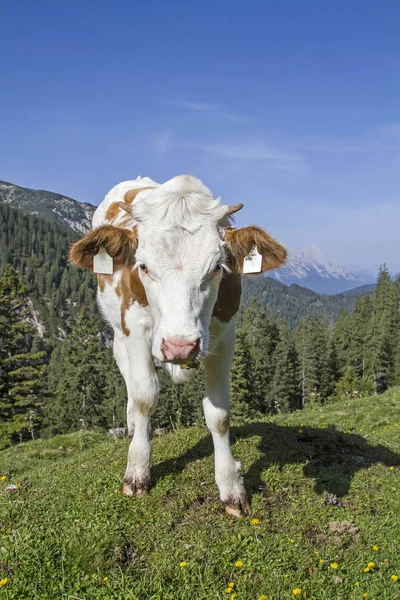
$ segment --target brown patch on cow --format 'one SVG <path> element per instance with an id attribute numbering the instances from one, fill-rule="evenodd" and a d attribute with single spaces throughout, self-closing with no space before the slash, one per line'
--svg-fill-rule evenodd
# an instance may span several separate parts
<path id="1" fill-rule="evenodd" d="M 133 270 L 125 266 L 121 266 L 117 269 L 122 271 L 121 278 L 116 287 L 116 293 L 121 299 L 121 327 L 125 336 L 129 336 L 131 332 L 130 331 L 126 324 L 126 312 L 136 300 L 143 307 L 148 306 L 147 297 L 143 286 L 140 280 L 137 269 Z"/>
<path id="2" fill-rule="evenodd" d="M 249 227 L 227 230 L 225 236 L 227 247 L 232 257 L 235 270 L 240 273 L 243 273 L 243 264 L 245 258 L 249 253 L 255 245 L 262 256 L 262 272 L 272 269 L 278 268 L 286 260 L 287 252 L 285 248 L 268 234 L 260 228 L 256 226 L 249 226 Z"/>
<path id="3" fill-rule="evenodd" d="M 106 213 L 106 219 L 111 223 L 114 221 L 120 212 L 120 207 L 118 202 L 114 202 L 109 205 L 109 206 Z"/>
<path id="4" fill-rule="evenodd" d="M 127 204 L 132 204 L 132 203 L 138 194 L 139 193 L 145 190 L 154 189 L 156 188 L 149 186 L 151 187 L 144 187 L 132 189 L 125 193 L 124 198 L 124 202 Z"/>
<path id="5" fill-rule="evenodd" d="M 217 318 L 222 322 L 227 323 L 232 319 L 239 309 L 241 294 L 241 279 L 240 274 L 234 272 L 230 273 L 225 273 L 221 281 L 218 292 L 217 300 L 214 307 L 212 315 Z"/>
<path id="6" fill-rule="evenodd" d="M 99 287 L 101 292 L 104 292 L 105 287 L 107 283 L 112 284 L 113 279 L 113 275 L 105 274 L 97 274 L 97 279 Z"/>
<path id="7" fill-rule="evenodd" d="M 138 242 L 135 230 L 131 231 L 115 227 L 111 225 L 108 225 L 99 227 L 85 235 L 83 238 L 71 246 L 70 251 L 70 260 L 79 267 L 93 270 L 93 258 L 99 251 L 102 246 L 106 249 L 107 253 L 113 258 L 115 264 L 128 265 L 133 265 Z"/>
<path id="8" fill-rule="evenodd" d="M 216 429 L 220 436 L 221 436 L 225 435 L 228 430 L 230 421 L 230 418 L 228 414 L 224 416 L 218 421 Z"/>
<path id="9" fill-rule="evenodd" d="M 143 416 L 148 417 L 150 414 L 152 409 L 152 405 L 149 404 L 142 400 L 140 400 L 135 403 L 138 410 Z"/>

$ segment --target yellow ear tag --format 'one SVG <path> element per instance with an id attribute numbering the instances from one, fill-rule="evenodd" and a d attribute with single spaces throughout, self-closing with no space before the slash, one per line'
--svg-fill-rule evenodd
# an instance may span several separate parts
<path id="1" fill-rule="evenodd" d="M 113 259 L 107 252 L 104 246 L 101 246 L 98 253 L 94 256 L 93 261 L 93 267 L 94 273 L 103 274 L 113 274 Z"/>
<path id="2" fill-rule="evenodd" d="M 257 247 L 253 245 L 253 247 L 249 254 L 244 258 L 243 271 L 244 274 L 256 273 L 260 273 L 262 269 L 262 255 L 258 251 Z"/>

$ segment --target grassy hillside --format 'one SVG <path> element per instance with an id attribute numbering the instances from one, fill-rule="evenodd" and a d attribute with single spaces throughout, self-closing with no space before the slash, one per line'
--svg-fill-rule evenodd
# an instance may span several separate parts
<path id="1" fill-rule="evenodd" d="M 153 440 L 153 489 L 143 500 L 129 498 L 120 494 L 128 441 L 105 439 L 103 432 L 83 432 L 22 445 L 0 452 L 0 474 L 8 479 L 0 482 L 0 581 L 0 597 L 7 599 L 145 599 L 287 599 L 296 597 L 335 600 L 400 598 L 400 388 L 376 398 L 333 404 L 322 409 L 284 415 L 232 428 L 233 452 L 242 462 L 247 484 L 252 497 L 252 517 L 240 519 L 229 518 L 219 504 L 214 480 L 211 439 L 204 427 L 184 429 Z M 6 485 L 19 482 L 15 492 L 6 492 Z"/>

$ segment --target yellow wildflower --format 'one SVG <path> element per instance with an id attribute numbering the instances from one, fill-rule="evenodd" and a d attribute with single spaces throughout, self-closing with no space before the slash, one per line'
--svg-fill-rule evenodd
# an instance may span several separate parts
<path id="1" fill-rule="evenodd" d="M 371 570 L 369 569 L 371 568 L 367 567 L 365 569 L 364 567 L 364 572 L 368 572 Z"/>
<path id="2" fill-rule="evenodd" d="M 237 598 L 237 593 L 233 593 L 230 597 L 230 600 L 235 600 L 236 596 Z"/>
<path id="3" fill-rule="evenodd" d="M 390 466 L 389 469 L 389 470 L 393 471 L 394 470 L 394 466 Z"/>
<path id="4" fill-rule="evenodd" d="M 182 568 L 187 566 L 187 562 L 185 561 L 181 561 L 183 562 L 180 562 L 179 566 L 182 567 Z"/>
<path id="5" fill-rule="evenodd" d="M 371 548 L 375 551 L 378 551 L 379 550 L 379 546 L 375 545 Z"/>
<path id="6" fill-rule="evenodd" d="M 232 588 L 231 587 L 227 587 L 225 590 L 226 593 L 229 594 L 232 592 Z"/>
<path id="7" fill-rule="evenodd" d="M 315 551 L 315 555 L 318 556 L 319 555 L 319 551 Z"/>
<path id="8" fill-rule="evenodd" d="M 263 594 L 263 595 L 260 596 L 258 600 L 267 600 L 267 596 Z"/>
<path id="9" fill-rule="evenodd" d="M 233 588 L 235 585 L 235 583 L 233 582 L 229 582 L 228 584 L 228 588 L 229 587 Z"/>
<path id="10" fill-rule="evenodd" d="M 301 594 L 301 591 L 303 591 L 299 588 L 295 588 L 292 592 L 294 596 Z"/>
<path id="11" fill-rule="evenodd" d="M 323 564 L 325 561 L 322 559 L 320 559 L 319 562 L 321 564 Z"/>
<path id="12" fill-rule="evenodd" d="M 398 427 L 398 423 L 395 423 L 394 426 L 397 427 Z"/>
<path id="13" fill-rule="evenodd" d="M 373 562 L 369 562 L 368 565 L 368 567 L 373 568 L 375 565 L 375 563 Z"/>
<path id="14" fill-rule="evenodd" d="M 393 581 L 397 582 L 399 578 L 397 575 L 392 575 L 391 578 Z"/>
<path id="15" fill-rule="evenodd" d="M 235 562 L 235 566 L 237 567 L 241 567 L 243 566 L 243 562 L 239 560 Z"/>
<path id="16" fill-rule="evenodd" d="M 335 563 L 331 563 L 330 566 L 331 569 L 337 569 L 339 565 L 337 564 L 339 563 L 333 562 Z"/>
<path id="17" fill-rule="evenodd" d="M 284 574 L 284 578 L 288 578 L 290 576 L 288 574 Z"/>
<path id="18" fill-rule="evenodd" d="M 5 579 L 1 579 L 0 582 L 0 587 L 1 587 L 5 586 L 8 582 L 8 578 L 3 578 Z"/>
<path id="19" fill-rule="evenodd" d="M 254 518 L 250 520 L 251 524 L 256 525 L 260 524 L 259 523 L 259 519 L 255 518 Z"/>
<path id="20" fill-rule="evenodd" d="M 7 479 L 8 478 L 4 475 L 0 477 L 0 481 L 6 481 Z"/>
<path id="21" fill-rule="evenodd" d="M 108 577 L 106 575 L 103 579 L 103 581 L 107 582 L 108 581 Z"/>
<path id="22" fill-rule="evenodd" d="M 358 581 L 354 583 L 355 586 L 359 586 L 360 585 L 360 581 L 359 583 Z"/>
<path id="23" fill-rule="evenodd" d="M 368 597 L 368 593 L 364 593 L 363 596 L 363 598 L 367 598 Z"/>
<path id="24" fill-rule="evenodd" d="M 290 539 L 289 542 L 293 544 L 295 540 L 294 539 Z"/>

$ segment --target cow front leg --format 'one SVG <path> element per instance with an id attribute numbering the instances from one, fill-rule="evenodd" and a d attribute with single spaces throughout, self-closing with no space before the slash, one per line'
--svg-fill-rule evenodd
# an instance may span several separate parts
<path id="1" fill-rule="evenodd" d="M 229 378 L 235 346 L 235 323 L 231 322 L 225 325 L 214 323 L 214 327 L 217 331 L 218 341 L 212 346 L 212 352 L 205 361 L 205 372 L 206 394 L 203 400 L 204 413 L 207 426 L 213 437 L 215 457 L 215 477 L 220 493 L 220 497 L 225 506 L 227 513 L 240 517 L 243 513 L 250 514 L 250 508 L 240 471 L 242 465 L 233 458 L 230 447 L 229 432 L 230 410 L 229 387 Z"/>
<path id="2" fill-rule="evenodd" d="M 129 360 L 129 377 L 127 414 L 128 430 L 132 437 L 129 448 L 127 466 L 123 481 L 123 494 L 142 496 L 150 489 L 151 446 L 149 437 L 150 417 L 156 405 L 159 386 L 152 358 L 148 344 L 142 343 L 136 339 L 135 343 L 127 345 L 127 349 Z"/>

